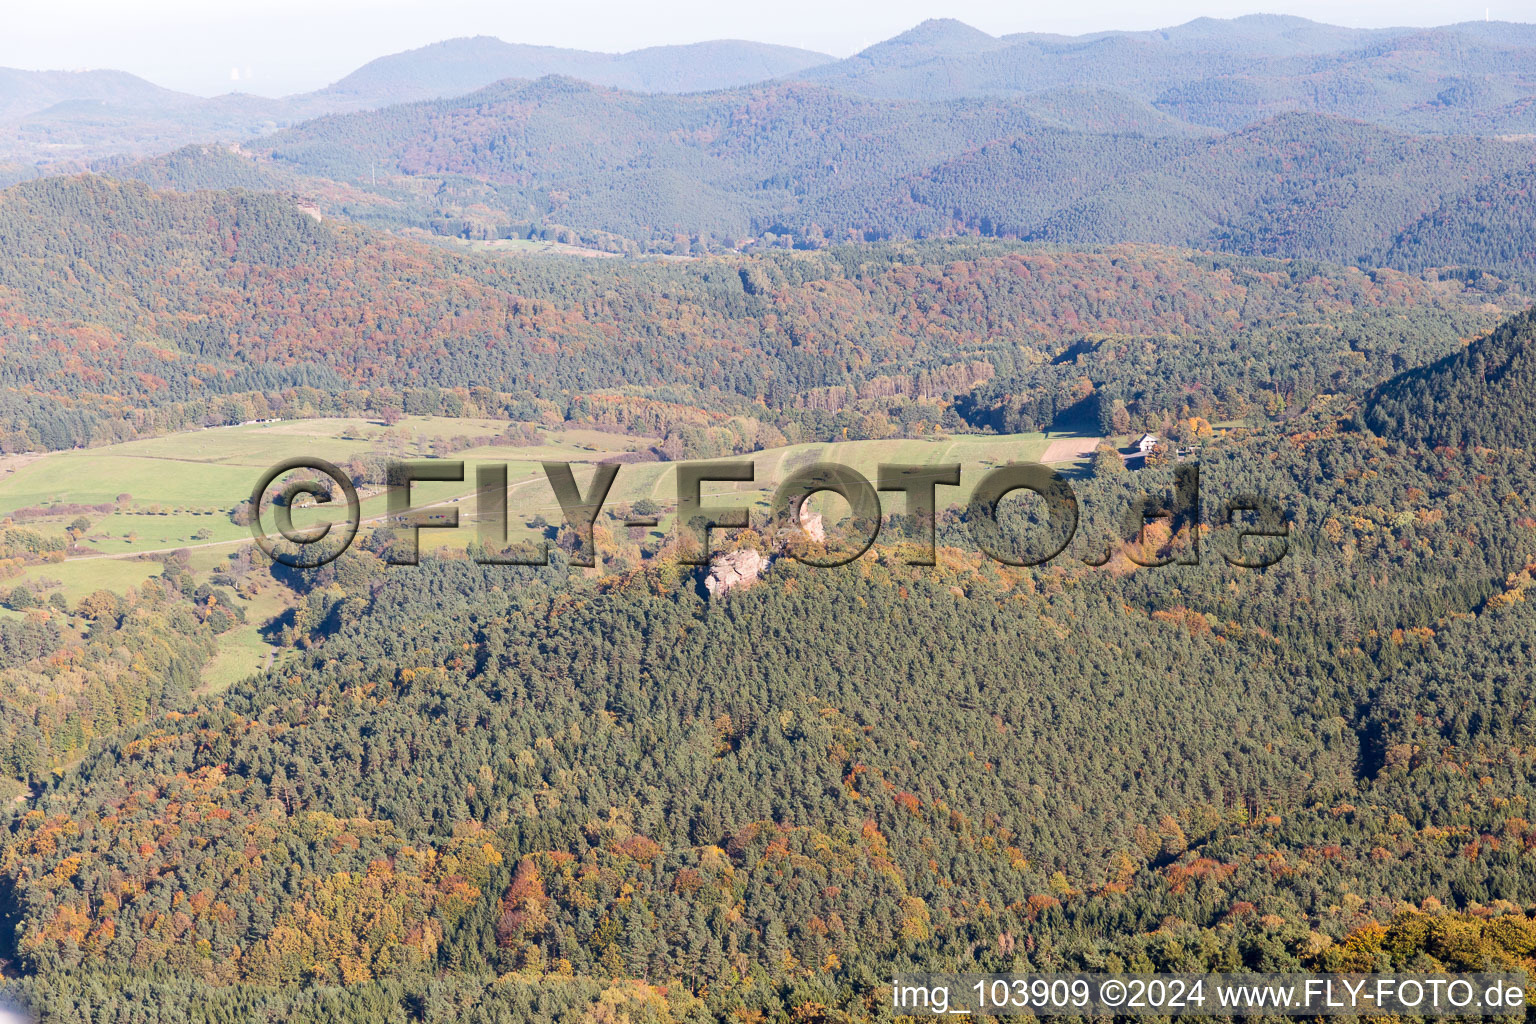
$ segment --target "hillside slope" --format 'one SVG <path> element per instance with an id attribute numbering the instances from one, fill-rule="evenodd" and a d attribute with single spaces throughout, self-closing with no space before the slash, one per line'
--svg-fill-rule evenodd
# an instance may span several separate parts
<path id="1" fill-rule="evenodd" d="M 1167 29 L 1139 32 L 1105 32 L 1073 37 L 1026 33 L 995 38 L 956 21 L 931 21 L 842 61 L 810 68 L 797 77 L 872 97 L 935 100 L 980 96 L 1019 96 L 1063 87 L 1112 89 L 1151 103 L 1164 112 L 1191 123 L 1232 130 L 1281 113 L 1301 111 L 1342 116 L 1418 132 L 1500 134 L 1531 130 L 1526 104 L 1536 93 L 1536 29 L 1516 23 L 1469 23 L 1438 28 L 1348 29 L 1290 17 L 1252 15 L 1229 20 L 1205 18 Z"/>
<path id="2" fill-rule="evenodd" d="M 1503 323 L 1497 330 L 1455 354 L 1390 381 L 1373 395 L 1366 417 L 1373 429 L 1393 437 L 1431 447 L 1515 449 L 1528 452 L 1536 448 L 1536 434 L 1529 411 L 1536 398 L 1536 312 L 1530 312 Z M 1499 401 L 1489 404 L 1490 394 L 1497 394 Z"/>
<path id="3" fill-rule="evenodd" d="M 590 244 L 613 246 L 604 236 L 618 236 L 649 248 L 675 248 L 679 237 L 714 249 L 752 238 L 816 245 L 831 241 L 969 233 L 1069 242 L 1148 241 L 1266 255 L 1352 261 L 1383 250 L 1420 219 L 1500 177 L 1536 167 L 1536 150 L 1523 142 L 1418 136 L 1316 114 L 1288 114 L 1224 136 L 1170 132 L 1134 107 L 1109 108 L 1083 94 L 1082 130 L 1064 129 L 1061 99 L 926 102 L 859 98 L 818 86 L 784 85 L 682 97 L 624 94 L 553 77 L 533 83 L 503 83 L 470 96 L 321 119 L 265 139 L 261 149 L 281 168 L 370 188 L 380 196 L 371 214 L 481 237 L 564 229 Z M 1401 249 L 1396 262 L 1413 267 L 1449 263 L 1455 244 Z"/>
<path id="4" fill-rule="evenodd" d="M 105 740 L 10 823 L 0 851 L 21 976 L 7 990 L 55 1019 L 138 1004 L 313 1020 L 318 1003 L 362 1017 L 485 1018 L 576 1022 L 602 1002 L 637 1000 L 658 1024 L 733 1016 L 877 1020 L 891 970 L 1450 970 L 1533 967 L 1536 832 L 1511 810 L 1531 803 L 1535 730 L 1521 654 L 1536 628 L 1528 592 L 1536 538 L 1508 499 L 1536 484 L 1526 456 L 1426 451 L 1405 435 L 1343 429 L 1342 406 L 1206 446 L 1201 479 L 1216 494 L 1252 488 L 1285 501 L 1294 553 L 1260 574 L 1222 565 L 1111 571 L 1080 564 L 1000 572 L 969 552 L 962 522 L 944 519 L 941 565 L 917 570 L 885 557 L 830 571 L 780 565 L 760 584 L 709 604 L 674 565 L 594 578 L 443 560 L 390 569 L 360 550 L 300 584 L 307 651 L 295 662 Z M 1084 508 L 1119 508 L 1159 474 L 1082 481 Z M 1495 421 L 1526 405 L 1520 395 L 1459 375 Z M 520 1012 L 535 981 L 555 993 Z"/>
<path id="5" fill-rule="evenodd" d="M 193 426 L 348 407 L 449 410 L 469 388 L 488 387 L 561 406 L 597 393 L 666 399 L 817 438 L 933 430 L 956 415 L 949 402 L 996 377 L 981 417 L 1005 416 L 1017 431 L 1048 427 L 1074 407 L 1084 416 L 1117 398 L 1147 426 L 1194 410 L 1218 420 L 1276 403 L 1305 403 L 1321 389 L 1379 384 L 1405 366 L 1436 359 L 1524 298 L 1497 277 L 1473 282 L 1136 246 L 1071 249 L 977 241 L 835 247 L 812 253 L 735 254 L 684 262 L 523 259 L 469 254 L 310 216 L 284 196 L 246 192 L 155 193 L 142 184 L 79 176 L 26 183 L 0 193 L 0 411 L 7 450 L 67 447 Z"/>
<path id="6" fill-rule="evenodd" d="M 864 98 L 928 102 L 1006 98 L 1035 102 L 1050 110 L 1047 119 L 1074 129 L 1117 129 L 1166 134 L 1232 131 L 1291 112 L 1325 114 L 1430 135 L 1527 136 L 1536 128 L 1536 28 L 1516 23 L 1469 23 L 1429 29 L 1357 30 L 1283 17 L 1253 16 L 1227 21 L 1208 18 L 1152 32 L 1106 32 L 1075 37 L 1025 34 L 995 38 L 954 20 L 927 22 L 843 61 L 792 48 L 730 39 L 609 54 L 510 43 L 488 37 L 453 39 L 377 59 L 323 90 L 277 99 L 234 94 L 207 100 L 180 96 L 112 71 L 81 75 L 0 71 L 0 161 L 74 166 L 110 155 L 149 155 L 190 143 L 237 142 L 327 114 L 465 94 L 509 78 L 532 79 L 553 75 L 644 93 L 684 93 L 732 88 L 773 80 L 807 82 Z"/>
<path id="7" fill-rule="evenodd" d="M 0 123 L 16 120 L 62 105 L 79 104 L 111 105 L 135 108 L 155 107 L 166 110 L 190 107 L 198 102 L 197 97 L 164 89 L 134 75 L 110 70 L 84 71 L 31 71 L 0 67 Z"/>
<path id="8" fill-rule="evenodd" d="M 192 143 L 236 142 L 329 113 L 380 108 L 396 103 L 466 94 L 508 78 L 531 79 L 553 74 L 642 92 L 681 93 L 737 87 L 795 73 L 832 59 L 826 55 L 788 47 L 734 40 L 717 40 L 677 46 L 661 46 L 617 54 L 515 44 L 484 36 L 449 40 L 374 60 L 324 89 L 280 98 L 233 94 L 206 99 L 173 92 L 122 72 L 31 72 L 0 68 L 0 160 L 72 165 L 112 156 L 147 155 Z"/>
<path id="9" fill-rule="evenodd" d="M 344 109 L 371 108 L 402 102 L 462 95 L 507 78 L 534 79 L 555 75 L 639 92 L 684 93 L 732 87 L 796 73 L 834 59 L 826 55 L 795 48 L 733 40 L 719 40 L 687 45 L 661 46 L 615 54 L 508 43 L 490 36 L 448 40 L 375 60 L 324 89 L 294 99 L 302 104 Z"/>

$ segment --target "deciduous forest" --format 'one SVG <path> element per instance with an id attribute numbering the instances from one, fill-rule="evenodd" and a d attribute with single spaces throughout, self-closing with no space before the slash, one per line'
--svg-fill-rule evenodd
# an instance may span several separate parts
<path id="1" fill-rule="evenodd" d="M 752 82 L 735 43 L 685 82 L 675 56 L 533 54 L 469 40 L 495 67 L 590 68 L 592 76 L 479 81 L 454 44 L 398 56 L 331 89 L 254 109 L 272 122 L 234 148 L 212 134 L 179 151 L 157 141 L 232 123 L 225 107 L 146 113 L 143 145 L 20 166 L 0 202 L 0 1000 L 58 1024 L 269 1021 L 525 1024 L 850 1024 L 891 1019 L 889 977 L 911 972 L 1536 971 L 1536 441 L 1531 186 L 1529 26 L 1373 34 L 1284 19 L 1242 19 L 1089 39 L 1002 37 L 935 22 L 843 61 L 766 48 L 773 81 Z M 715 532 L 717 550 L 761 555 L 737 586 L 682 557 L 685 516 L 663 485 L 601 513 L 591 569 L 553 497 L 517 522 L 550 541 L 547 567 L 483 564 L 487 540 L 469 531 L 400 565 L 379 504 L 390 458 L 514 452 L 521 466 L 568 456 L 634 473 L 688 460 L 757 456 L 789 470 L 865 442 L 930 441 L 936 454 L 998 438 L 1036 445 L 1077 494 L 1076 536 L 1045 564 L 1008 567 L 979 549 L 979 506 L 942 496 L 930 521 L 892 499 L 872 550 L 836 569 L 801 564 L 767 525 Z M 249 543 L 250 490 L 278 430 L 308 426 L 370 505 L 356 545 L 321 569 L 289 569 Z M 32 103 L 68 82 L 11 77 L 1 126 L 22 142 L 84 116 Z M 1008 536 L 1042 536 L 1041 503 L 1019 492 L 995 510 Z M 1274 536 L 1242 536 L 1250 496 L 1269 502 Z M 1176 508 L 1191 463 L 1199 466 L 1200 506 Z M 105 99 L 91 139 L 128 116 Z M 116 459 L 141 468 L 114 498 Z M 911 557 L 931 526 L 936 565 Z M 1012 462 L 999 448 L 968 474 Z"/>

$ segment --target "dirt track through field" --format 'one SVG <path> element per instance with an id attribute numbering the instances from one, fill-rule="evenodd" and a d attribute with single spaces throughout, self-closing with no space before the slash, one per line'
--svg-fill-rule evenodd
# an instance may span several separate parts
<path id="1" fill-rule="evenodd" d="M 1041 461 L 1047 464 L 1065 462 L 1090 457 L 1099 443 L 1104 439 L 1100 437 L 1079 437 L 1053 439 L 1043 454 Z"/>

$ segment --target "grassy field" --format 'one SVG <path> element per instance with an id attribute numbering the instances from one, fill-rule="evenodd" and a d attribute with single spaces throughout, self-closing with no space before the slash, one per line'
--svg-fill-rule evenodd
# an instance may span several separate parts
<path id="1" fill-rule="evenodd" d="M 1 586 L 13 586 L 21 582 L 36 583 L 40 581 L 62 584 L 60 588 L 49 588 L 48 593 L 61 592 L 72 605 L 81 598 L 99 589 L 121 593 L 141 585 L 148 579 L 159 574 L 161 567 L 157 562 L 120 559 L 79 558 L 61 562 L 28 567 L 18 576 L 4 582 Z"/>
<path id="2" fill-rule="evenodd" d="M 66 592 L 72 599 L 101 586 L 116 590 L 139 583 L 154 571 L 152 564 L 123 560 L 135 554 L 189 549 L 209 568 L 249 539 L 249 528 L 232 523 L 228 512 L 245 498 L 264 469 L 281 459 L 308 454 L 339 463 L 365 452 L 404 458 L 425 458 L 434 439 L 496 437 L 505 427 L 498 421 L 408 417 L 390 429 L 369 420 L 340 418 L 255 424 L 203 430 L 86 451 L 63 452 L 20 460 L 0 480 L 0 517 L 30 505 L 118 503 L 115 512 L 88 515 L 93 524 L 80 546 L 117 559 L 73 559 L 64 565 L 28 572 L 66 580 Z M 976 481 L 991 467 L 1011 461 L 1039 460 L 1053 439 L 1036 433 L 1011 435 L 965 435 L 923 440 L 899 439 L 794 445 L 736 457 L 756 465 L 754 482 L 706 484 L 707 501 L 766 509 L 779 482 L 796 469 L 816 461 L 837 461 L 875 481 L 879 464 L 957 462 L 962 466 L 961 486 L 939 491 L 940 504 L 963 505 Z M 474 536 L 474 474 L 477 463 L 508 463 L 510 540 L 531 536 L 523 524 L 537 515 L 558 522 L 560 508 L 542 479 L 541 460 L 593 463 L 610 456 L 647 448 L 655 439 L 621 436 L 594 430 L 547 431 L 544 444 L 532 446 L 478 445 L 451 454 L 467 463 L 464 482 L 423 483 L 412 488 L 414 504 L 449 503 L 460 509 L 461 529 L 423 531 L 423 547 L 461 546 Z M 648 498 L 666 507 L 676 503 L 675 468 L 663 462 L 624 465 L 609 497 L 610 506 Z M 382 494 L 363 498 L 363 519 L 374 520 L 386 511 Z M 298 525 L 336 517 L 322 510 L 296 512 Z M 594 471 L 578 465 L 575 478 L 585 489 Z M 38 528 L 60 530 L 70 515 Z M 823 499 L 836 518 L 839 500 Z"/>
<path id="3" fill-rule="evenodd" d="M 744 507 L 766 512 L 778 484 L 795 470 L 821 460 L 852 467 L 874 483 L 880 464 L 961 463 L 961 486 L 938 491 L 940 507 L 964 505 L 977 481 L 990 469 L 1011 461 L 1037 461 L 1051 443 L 1045 434 L 973 435 L 927 440 L 899 439 L 794 445 L 746 454 L 719 461 L 751 461 L 755 467 L 753 482 L 707 482 L 701 490 L 706 503 L 724 507 Z M 509 481 L 525 481 L 508 489 L 509 541 L 514 543 L 535 537 L 535 533 L 520 525 L 537 516 L 557 523 L 561 510 L 535 461 L 518 461 L 509 467 Z M 664 507 L 676 506 L 676 469 L 671 463 L 639 463 L 622 466 L 610 492 L 606 508 L 647 498 Z M 423 530 L 419 543 L 425 551 L 447 546 L 462 547 L 474 536 L 472 499 L 460 503 L 460 530 Z M 465 456 L 470 463 L 482 458 L 526 459 L 520 450 L 474 451 Z M 818 508 L 835 521 L 847 506 L 832 495 L 818 499 Z M 584 493 L 595 471 L 579 466 L 573 473 Z M 664 514 L 653 535 L 665 534 L 672 518 Z M 472 464 L 465 473 L 473 475 Z"/>
<path id="4" fill-rule="evenodd" d="M 433 241 L 477 253 L 508 256 L 528 256 L 547 255 L 574 256 L 593 259 L 620 258 L 618 254 L 558 242 L 526 239 L 466 240 L 453 239 L 446 240 L 434 237 Z"/>
<path id="5" fill-rule="evenodd" d="M 244 605 L 247 621 L 221 634 L 216 652 L 202 670 L 202 692 L 216 693 L 249 676 L 264 670 L 278 653 L 278 648 L 267 643 L 261 632 L 263 627 L 287 608 L 283 595 L 275 589 L 269 589 L 248 600 Z"/>
<path id="6" fill-rule="evenodd" d="M 198 510 L 227 510 L 246 497 L 263 469 L 291 456 L 310 455 L 338 463 L 358 454 L 379 453 L 408 458 L 426 456 L 429 441 L 459 437 L 497 436 L 507 425 L 499 421 L 445 418 L 408 417 L 392 428 L 361 419 L 318 419 L 206 429 L 89 450 L 61 452 L 30 459 L 0 479 L 0 517 L 24 507 L 64 502 L 83 504 L 111 503 L 121 494 L 131 495 L 128 506 L 141 511 L 156 505 Z M 568 431 L 555 435 L 554 443 L 515 450 L 524 458 L 579 458 L 643 448 L 652 440 L 622 437 L 597 431 Z M 492 447 L 465 450 L 498 454 L 509 449 Z"/>
<path id="7" fill-rule="evenodd" d="M 153 503 L 211 511 L 232 506 L 232 497 L 244 489 L 248 495 L 252 475 L 248 467 L 207 461 L 191 454 L 185 458 L 144 457 L 111 449 L 61 453 L 37 460 L 0 483 L 0 514 L 9 514 L 22 507 L 63 503 L 91 504 L 112 503 L 119 494 L 132 494 L 135 507 L 146 508 Z"/>
<path id="8" fill-rule="evenodd" d="M 305 454 L 340 463 L 355 455 L 375 453 L 404 458 L 426 457 L 432 440 L 494 436 L 506 428 L 502 421 L 407 416 L 392 428 L 362 419 L 320 419 L 213 428 L 85 451 L 70 451 L 18 460 L 0 480 L 0 518 L 23 508 L 61 504 L 118 504 L 116 512 L 89 514 L 93 526 L 80 546 L 104 554 L 121 555 L 218 544 L 236 545 L 249 538 L 249 529 L 231 522 L 229 511 L 245 500 L 264 469 L 283 459 Z M 526 459 L 523 476 L 535 472 L 537 460 L 593 461 L 606 455 L 646 447 L 653 439 L 622 437 L 589 429 L 554 434 L 547 444 L 513 449 L 500 446 L 466 448 L 465 455 L 486 460 Z M 441 500 L 472 489 L 472 469 L 465 484 L 423 484 L 412 491 L 423 501 Z M 385 499 L 377 496 L 364 500 L 364 517 L 382 515 Z M 320 513 L 299 513 L 296 522 L 315 519 Z M 51 527 L 57 529 L 74 516 L 65 514 Z M 508 474 L 515 482 L 521 469 L 514 467 Z"/>
<path id="9" fill-rule="evenodd" d="M 766 508 L 777 485 L 795 470 L 821 460 L 853 468 L 874 483 L 880 464 L 926 464 L 959 462 L 962 467 L 961 486 L 939 492 L 940 503 L 963 504 L 975 482 L 991 468 L 1011 461 L 1037 460 L 1049 443 L 1043 434 L 1028 434 L 958 437 L 933 440 L 894 439 L 794 445 L 747 454 L 720 461 L 751 461 L 755 467 L 753 482 L 705 484 L 705 495 L 740 495 L 742 503 Z M 676 502 L 676 474 L 668 463 L 643 463 L 623 467 L 615 483 L 609 502 L 631 502 L 644 497 L 669 506 Z M 509 500 L 509 508 L 529 514 L 558 512 L 558 506 L 544 488 L 529 489 L 525 501 Z M 577 481 L 584 484 L 591 474 L 578 472 Z"/>

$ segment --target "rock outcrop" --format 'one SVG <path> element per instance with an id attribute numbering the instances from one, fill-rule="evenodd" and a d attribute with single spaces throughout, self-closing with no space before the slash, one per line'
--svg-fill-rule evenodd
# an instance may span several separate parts
<path id="1" fill-rule="evenodd" d="M 734 589 L 751 585 L 759 580 L 771 564 L 772 558 L 752 548 L 743 548 L 738 550 L 712 556 L 704 586 L 711 599 L 717 598 Z M 773 550 L 780 554 L 791 540 L 785 533 L 799 533 L 800 539 L 818 543 L 825 543 L 825 529 L 822 515 L 811 510 L 808 503 L 803 503 L 794 526 L 780 533 L 773 544 Z"/>
<path id="2" fill-rule="evenodd" d="M 713 600 L 734 589 L 755 583 L 769 567 L 770 560 L 751 547 L 717 555 L 712 558 L 708 575 L 704 583 L 705 589 Z"/>
<path id="3" fill-rule="evenodd" d="M 800 508 L 798 520 L 800 528 L 809 540 L 818 543 L 824 543 L 826 539 L 824 521 L 822 515 L 812 510 L 808 499 Z"/>

